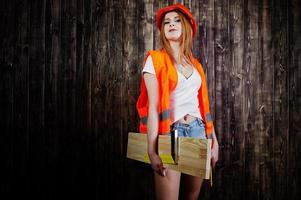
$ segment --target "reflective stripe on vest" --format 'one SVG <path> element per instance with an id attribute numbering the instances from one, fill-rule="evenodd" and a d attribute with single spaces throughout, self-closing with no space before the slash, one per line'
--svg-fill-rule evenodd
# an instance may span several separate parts
<path id="1" fill-rule="evenodd" d="M 159 115 L 159 120 L 162 121 L 169 119 L 170 119 L 170 109 L 162 111 Z M 144 116 L 142 117 L 141 118 L 141 122 L 144 126 L 145 125 L 147 124 L 148 116 Z"/>
<path id="2" fill-rule="evenodd" d="M 212 117 L 210 113 L 207 113 L 206 116 L 206 120 L 207 122 L 212 121 L 213 121 Z"/>

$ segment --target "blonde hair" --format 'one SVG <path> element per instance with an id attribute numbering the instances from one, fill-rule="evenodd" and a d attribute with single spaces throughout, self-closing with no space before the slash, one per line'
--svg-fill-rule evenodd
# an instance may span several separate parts
<path id="1" fill-rule="evenodd" d="M 180 38 L 180 44 L 179 59 L 181 64 L 183 64 L 183 59 L 188 63 L 192 65 L 193 56 L 192 51 L 192 28 L 190 23 L 186 17 L 180 12 L 176 10 L 175 11 L 179 16 L 181 22 L 182 30 L 182 34 Z M 160 35 L 161 43 L 162 47 L 166 50 L 167 54 L 172 58 L 175 63 L 177 59 L 173 57 L 172 50 L 168 40 L 166 38 L 164 31 L 164 23 L 161 24 Z M 164 16 L 165 17 L 166 13 Z"/>

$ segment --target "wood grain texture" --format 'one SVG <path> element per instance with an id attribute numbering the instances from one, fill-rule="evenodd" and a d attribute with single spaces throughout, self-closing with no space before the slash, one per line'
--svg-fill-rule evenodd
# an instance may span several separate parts
<path id="1" fill-rule="evenodd" d="M 289 47 L 288 58 L 289 60 L 288 65 L 289 67 L 288 74 L 289 105 L 288 103 L 289 111 L 289 121 L 288 128 L 289 126 L 288 139 L 289 147 L 288 152 L 288 156 L 287 158 L 289 162 L 288 171 L 288 178 L 287 187 L 290 188 L 288 195 L 288 198 L 292 199 L 296 197 L 301 195 L 301 191 L 296 188 L 300 187 L 301 177 L 300 169 L 301 163 L 301 121 L 300 113 L 301 109 L 301 44 L 301 40 L 300 36 L 301 32 L 301 21 L 299 20 L 301 16 L 297 10 L 299 10 L 301 6 L 301 2 L 294 0 L 292 1 L 288 1 L 288 39 Z"/>
<path id="2" fill-rule="evenodd" d="M 259 138 L 258 143 L 259 152 L 256 154 L 258 155 L 259 185 L 263 185 L 259 189 L 259 198 L 264 199 L 272 199 L 273 193 L 273 184 L 272 179 L 273 175 L 273 168 L 271 168 L 273 160 L 269 158 L 271 158 L 273 150 L 273 139 L 272 135 L 273 119 L 272 112 L 273 114 L 273 98 L 272 100 L 273 92 L 271 89 L 273 85 L 272 76 L 269 75 L 273 73 L 272 60 L 273 62 L 273 56 L 270 52 L 270 47 L 272 39 L 271 26 L 272 26 L 270 17 L 272 9 L 268 1 L 264 1 L 259 4 L 258 21 L 258 47 L 259 51 L 257 51 L 258 61 L 258 66 L 256 69 L 257 82 L 256 103 L 257 101 L 256 128 L 258 133 L 257 137 Z"/>
<path id="3" fill-rule="evenodd" d="M 133 1 L 85 0 L 44 0 L 40 1 L 12 0 L 0 2 L 0 64 L 0 148 L 3 155 L 3 165 L 6 170 L 2 172 L 4 193 L 14 198 L 20 195 L 42 199 L 80 198 L 85 199 L 155 199 L 153 173 L 150 166 L 126 158 L 127 132 L 137 132 L 139 122 L 136 103 L 139 93 L 143 60 L 148 50 L 161 48 L 159 33 L 155 25 L 155 14 L 159 8 L 179 2 L 189 7 L 197 20 L 197 32 L 192 51 L 202 64 L 205 70 L 216 134 L 220 144 L 220 159 L 213 173 L 213 188 L 205 182 L 199 199 L 297 199 L 300 195 L 301 169 L 301 66 L 301 23 L 300 19 L 301 3 L 297 0 L 198 0 L 137 0 Z"/>
<path id="4" fill-rule="evenodd" d="M 274 112 L 273 119 L 274 126 L 273 137 L 273 149 L 274 165 L 275 169 L 274 174 L 275 174 L 274 187 L 275 192 L 273 198 L 276 199 L 283 199 L 287 196 L 289 191 L 287 187 L 287 175 L 289 163 L 287 159 L 288 145 L 288 136 L 289 131 L 288 122 L 288 99 L 289 91 L 285 88 L 287 88 L 288 60 L 287 54 L 286 52 L 288 48 L 287 37 L 288 32 L 287 31 L 287 2 L 283 1 L 279 2 L 275 1 L 273 5 L 273 9 L 272 32 L 275 32 L 272 39 L 272 45 L 274 52 L 274 59 L 273 66 L 274 70 L 273 83 L 273 95 L 274 99 L 273 108 Z"/>
<path id="5" fill-rule="evenodd" d="M 211 165 L 211 143 L 212 145 L 210 138 L 209 140 L 190 138 L 179 137 L 178 140 L 178 161 L 179 169 L 185 173 L 191 175 L 199 174 L 198 177 L 201 177 L 205 179 L 210 179 Z"/>

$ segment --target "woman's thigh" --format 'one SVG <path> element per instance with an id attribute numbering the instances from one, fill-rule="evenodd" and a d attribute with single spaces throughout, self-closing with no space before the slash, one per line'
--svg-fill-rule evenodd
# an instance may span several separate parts
<path id="1" fill-rule="evenodd" d="M 168 168 L 166 175 L 167 176 L 161 176 L 155 172 L 154 171 L 155 177 L 155 181 L 156 199 L 159 200 L 178 200 L 181 173 L 180 172 L 169 169 Z"/>
<path id="2" fill-rule="evenodd" d="M 198 177 L 192 176 L 186 174 L 182 174 L 181 179 L 181 190 L 180 199 L 188 199 L 186 200 L 194 199 L 198 199 L 198 198 L 203 181 L 204 180 Z"/>

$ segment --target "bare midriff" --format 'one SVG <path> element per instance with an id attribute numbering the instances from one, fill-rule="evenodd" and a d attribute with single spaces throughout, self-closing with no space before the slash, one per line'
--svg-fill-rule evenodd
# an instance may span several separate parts
<path id="1" fill-rule="evenodd" d="M 197 118 L 188 114 L 186 115 L 182 118 L 175 122 L 181 123 L 188 124 L 191 122 L 196 120 Z"/>

